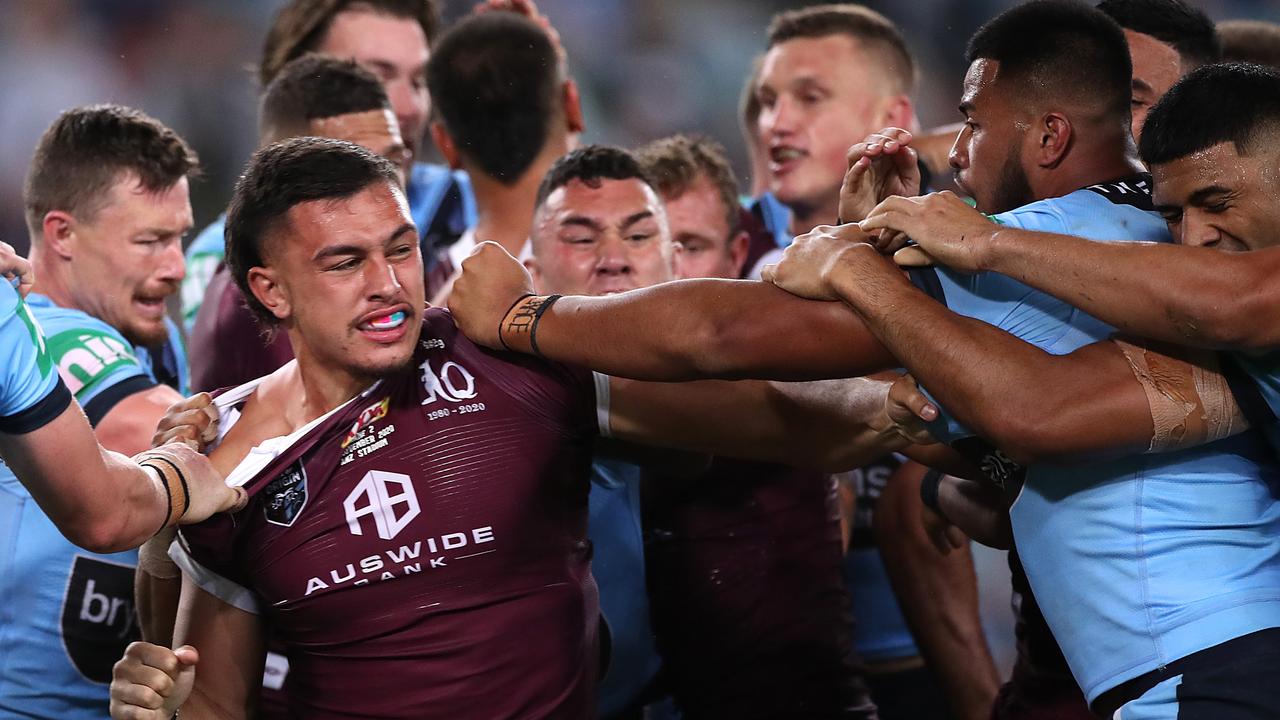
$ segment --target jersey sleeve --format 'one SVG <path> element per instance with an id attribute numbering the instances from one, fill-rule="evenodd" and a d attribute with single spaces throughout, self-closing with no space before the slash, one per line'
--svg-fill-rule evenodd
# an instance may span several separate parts
<path id="1" fill-rule="evenodd" d="M 52 325 L 47 345 L 53 362 L 62 378 L 87 415 L 92 425 L 96 426 L 118 402 L 135 393 L 151 388 L 157 384 L 131 346 L 115 329 L 86 315 L 78 314 L 75 318 L 58 320 L 56 327 Z"/>
<path id="2" fill-rule="evenodd" d="M 0 390 L 0 432 L 19 434 L 30 432 L 44 426 L 57 417 L 70 405 L 71 395 L 66 386 L 55 372 L 43 332 L 23 300 L 8 282 L 0 282 L 0 348 L 3 386 Z"/>
<path id="3" fill-rule="evenodd" d="M 235 520 L 226 515 L 220 515 L 202 523 L 181 528 L 169 549 L 169 555 L 174 562 L 191 581 L 203 590 L 224 602 L 246 612 L 260 615 L 263 611 L 258 595 L 247 587 L 247 580 L 242 577 L 236 562 L 237 530 Z M 249 507 L 257 507 L 252 500 Z"/>

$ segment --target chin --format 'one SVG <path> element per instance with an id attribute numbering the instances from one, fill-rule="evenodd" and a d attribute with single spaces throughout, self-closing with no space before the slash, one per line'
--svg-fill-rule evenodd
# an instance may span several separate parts
<path id="1" fill-rule="evenodd" d="M 352 369 L 357 374 L 372 378 L 383 378 L 405 370 L 411 366 L 413 357 L 413 345 L 409 345 L 400 352 L 383 352 L 374 357 L 369 357 L 364 359 Z"/>
<path id="2" fill-rule="evenodd" d="M 168 327 L 161 321 L 157 323 L 138 323 L 119 329 L 129 342 L 136 346 L 153 347 L 164 344 L 169 339 Z"/>

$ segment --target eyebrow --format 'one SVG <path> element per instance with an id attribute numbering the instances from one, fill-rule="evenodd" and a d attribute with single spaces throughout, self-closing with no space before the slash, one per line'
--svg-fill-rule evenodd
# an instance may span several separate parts
<path id="1" fill-rule="evenodd" d="M 653 217 L 653 213 L 647 209 L 633 214 L 624 219 L 619 225 L 619 228 L 624 229 L 640 221 Z"/>
<path id="2" fill-rule="evenodd" d="M 1145 90 L 1149 92 L 1154 90 L 1148 83 L 1136 77 L 1131 80 L 1131 89 Z"/>
<path id="3" fill-rule="evenodd" d="M 578 226 L 585 227 L 597 232 L 602 232 L 604 227 L 594 219 L 584 216 L 573 215 L 564 219 L 560 222 L 561 227 L 568 226 Z"/>
<path id="4" fill-rule="evenodd" d="M 318 261 L 333 257 L 352 255 L 361 255 L 366 251 L 363 247 L 351 244 L 344 244 L 324 247 L 313 256 L 312 261 Z M 399 238 L 406 233 L 414 231 L 415 227 L 409 223 L 404 223 L 393 232 L 388 235 L 384 242 L 389 243 Z"/>
<path id="5" fill-rule="evenodd" d="M 1187 202 L 1189 204 L 1198 204 L 1203 202 L 1212 196 L 1232 193 L 1231 189 L 1218 185 L 1211 186 L 1199 189 L 1192 193 Z"/>

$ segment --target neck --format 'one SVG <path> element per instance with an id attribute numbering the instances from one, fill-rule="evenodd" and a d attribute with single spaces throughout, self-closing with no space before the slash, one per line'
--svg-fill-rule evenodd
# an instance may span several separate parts
<path id="1" fill-rule="evenodd" d="M 1045 172 L 1033 188 L 1036 199 L 1060 197 L 1094 184 L 1105 182 L 1146 171 L 1133 153 L 1133 147 L 1126 128 L 1124 134 L 1086 144 L 1072 150 L 1071 155 L 1060 165 L 1049 172 Z"/>
<path id="2" fill-rule="evenodd" d="M 38 243 L 32 242 L 29 258 L 37 279 L 30 291 L 46 296 L 57 306 L 67 308 L 78 309 L 69 288 L 70 284 L 68 280 L 48 255 L 44 253 Z"/>
<path id="3" fill-rule="evenodd" d="M 298 331 L 291 328 L 288 333 L 297 359 L 293 377 L 288 380 L 296 393 L 291 395 L 291 400 L 284 405 L 286 418 L 295 429 L 343 404 L 370 386 L 375 380 L 367 376 L 353 374 L 349 370 L 329 365 L 321 361 L 308 349 Z"/>
<path id="4" fill-rule="evenodd" d="M 838 219 L 839 209 L 839 189 L 833 194 L 831 203 L 815 204 L 798 204 L 790 206 L 791 218 L 789 229 L 792 234 L 797 235 L 809 232 L 818 225 L 834 225 Z"/>
<path id="5" fill-rule="evenodd" d="M 550 138 L 538 156 L 517 181 L 510 185 L 503 184 L 467 163 L 477 207 L 476 240 L 481 241 L 490 240 L 498 242 L 513 256 L 519 257 L 531 232 L 537 189 L 549 167 L 568 150 L 566 139 L 562 136 Z"/>

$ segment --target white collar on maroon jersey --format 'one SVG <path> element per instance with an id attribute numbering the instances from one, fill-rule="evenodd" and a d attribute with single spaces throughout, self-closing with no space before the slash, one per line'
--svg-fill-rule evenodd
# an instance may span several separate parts
<path id="1" fill-rule="evenodd" d="M 234 487 L 242 486 L 254 477 L 273 460 L 291 447 L 314 428 L 358 399 L 369 396 L 381 383 L 381 379 L 360 393 L 288 435 L 269 438 L 252 448 L 246 456 L 226 478 L 227 485 Z M 246 383 L 216 397 L 213 402 L 220 414 L 217 440 L 206 448 L 206 452 L 214 449 L 240 417 L 239 405 L 250 396 L 264 380 L 265 376 Z"/>

